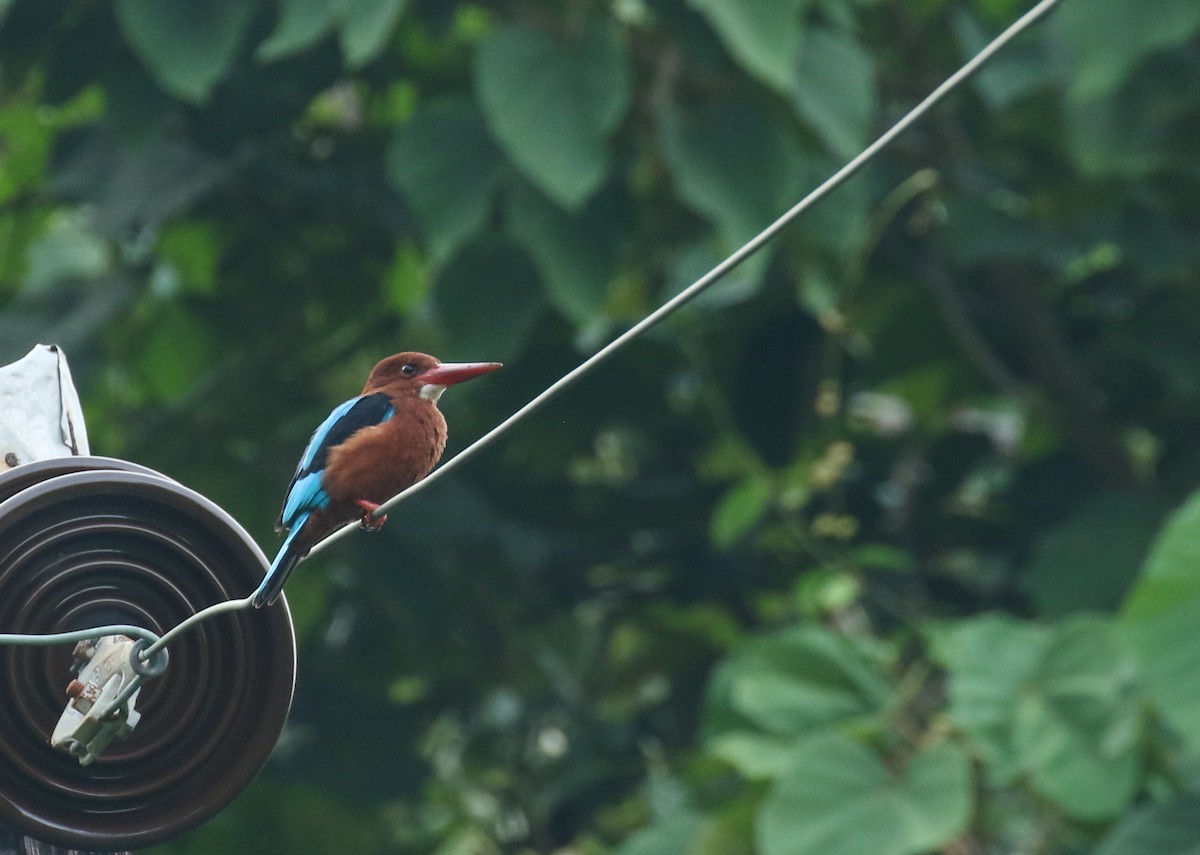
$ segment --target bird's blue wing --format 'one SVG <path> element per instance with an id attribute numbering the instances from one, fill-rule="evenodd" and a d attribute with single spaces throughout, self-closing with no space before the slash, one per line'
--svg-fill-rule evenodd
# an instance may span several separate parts
<path id="1" fill-rule="evenodd" d="M 329 499 L 323 485 L 323 470 L 310 473 L 294 481 L 285 498 L 285 503 L 280 515 L 279 523 L 280 527 L 291 527 L 301 513 L 328 505 Z"/>
<path id="2" fill-rule="evenodd" d="M 374 393 L 353 398 L 337 406 L 314 432 L 302 456 L 287 492 L 283 508 L 278 521 L 278 527 L 290 527 L 301 513 L 328 505 L 329 498 L 324 489 L 323 480 L 324 467 L 331 449 L 343 443 L 361 429 L 383 423 L 392 417 L 396 411 L 385 393 Z"/>
<path id="3" fill-rule="evenodd" d="M 361 403 L 363 397 L 357 397 L 346 401 L 334 408 L 322 423 L 316 428 L 309 441 L 298 465 L 297 474 L 303 471 L 312 471 L 323 467 L 324 460 L 314 466 L 319 455 L 323 457 L 327 453 L 331 436 L 337 433 L 335 429 L 341 420 L 345 417 Z"/>

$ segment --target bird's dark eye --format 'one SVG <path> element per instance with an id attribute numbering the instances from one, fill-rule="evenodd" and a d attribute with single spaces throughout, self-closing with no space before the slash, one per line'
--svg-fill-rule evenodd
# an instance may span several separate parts
<path id="1" fill-rule="evenodd" d="M 417 365 L 412 363 L 407 363 L 401 367 L 401 374 L 406 377 L 413 377 L 418 373 L 419 369 Z"/>

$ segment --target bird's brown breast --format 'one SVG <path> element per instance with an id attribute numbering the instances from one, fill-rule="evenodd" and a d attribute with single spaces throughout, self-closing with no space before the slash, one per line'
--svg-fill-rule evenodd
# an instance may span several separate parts
<path id="1" fill-rule="evenodd" d="M 440 458 L 446 443 L 447 429 L 444 417 L 432 403 L 418 399 L 399 400 L 396 414 L 386 422 L 360 430 L 330 452 L 325 471 L 324 486 L 333 503 L 352 503 L 361 499 L 381 503 L 427 475 Z M 351 518 L 358 515 L 351 510 Z"/>

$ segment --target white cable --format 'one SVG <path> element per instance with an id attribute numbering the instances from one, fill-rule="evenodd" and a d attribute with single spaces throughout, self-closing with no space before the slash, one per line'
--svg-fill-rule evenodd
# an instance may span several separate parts
<path id="1" fill-rule="evenodd" d="M 974 74 L 1011 41 L 1050 12 L 1062 0 L 1041 0 L 991 42 L 870 145 L 762 231 L 710 271 L 558 380 L 495 427 L 432 472 L 425 478 L 390 498 L 373 515 L 377 518 L 402 501 L 425 489 L 485 449 L 514 427 L 624 347 L 703 292 L 760 249 L 795 219 L 848 180 L 937 104 Z M 312 548 L 310 555 L 323 550 L 357 526 L 352 522 L 338 530 Z"/>
<path id="2" fill-rule="evenodd" d="M 495 427 L 432 472 L 427 477 L 392 497 L 374 513 L 380 515 L 429 486 L 473 457 L 624 347 L 703 292 L 760 249 L 795 219 L 848 180 L 926 113 L 978 71 L 1011 41 L 1049 13 L 1062 0 L 1041 0 L 994 39 L 870 145 L 762 231 L 710 271 L 551 385 Z M 220 602 L 193 614 L 160 637 L 148 630 L 131 625 L 111 625 L 73 632 L 50 634 L 0 634 L 0 644 L 33 645 L 74 642 L 106 635 L 119 634 L 145 639 L 150 643 L 141 656 L 144 662 L 181 634 L 202 621 L 218 614 L 249 608 L 254 594 L 245 598 Z M 310 555 L 327 548 L 358 525 L 351 523 L 338 530 L 312 548 Z"/>

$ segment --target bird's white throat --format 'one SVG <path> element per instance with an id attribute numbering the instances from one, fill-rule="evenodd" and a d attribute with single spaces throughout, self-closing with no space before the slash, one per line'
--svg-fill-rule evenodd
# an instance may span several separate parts
<path id="1" fill-rule="evenodd" d="M 445 385 L 430 384 L 424 384 L 419 391 L 419 396 L 424 399 L 436 404 L 442 394 L 447 388 Z"/>

